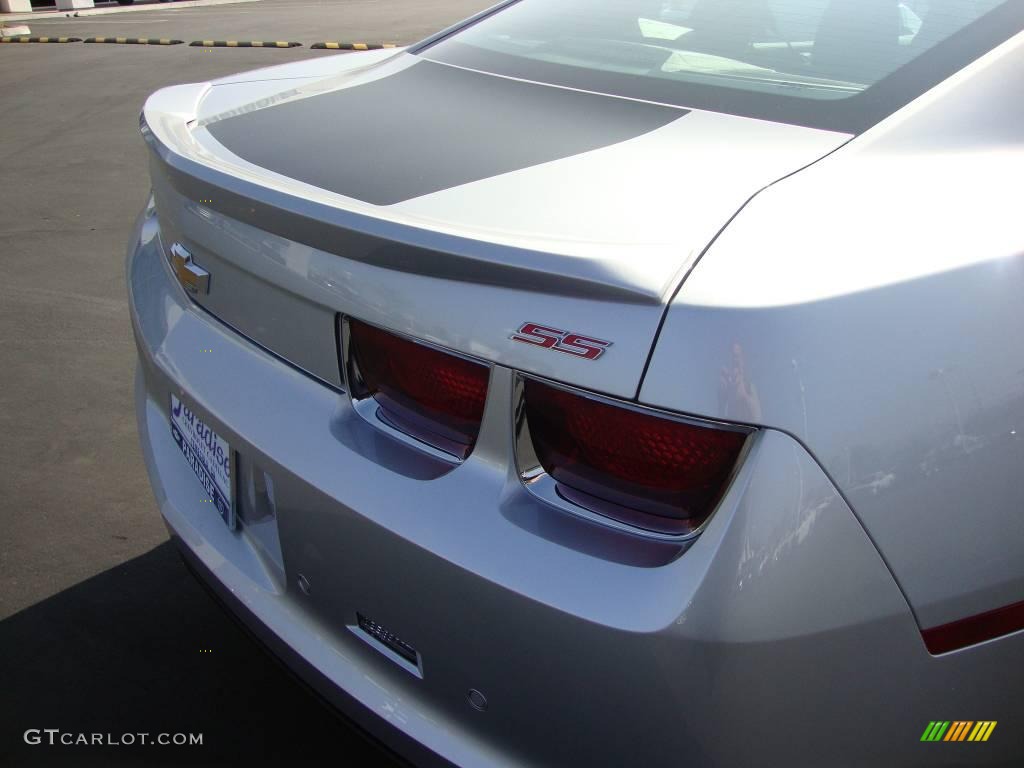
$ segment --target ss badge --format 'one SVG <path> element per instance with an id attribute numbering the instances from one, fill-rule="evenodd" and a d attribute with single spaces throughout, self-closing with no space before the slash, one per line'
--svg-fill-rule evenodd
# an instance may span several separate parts
<path id="1" fill-rule="evenodd" d="M 611 346 L 612 342 L 582 335 L 577 333 L 554 328 L 527 321 L 519 327 L 516 333 L 511 336 L 511 340 L 553 350 L 589 360 L 596 360 L 603 354 L 606 348 Z"/>

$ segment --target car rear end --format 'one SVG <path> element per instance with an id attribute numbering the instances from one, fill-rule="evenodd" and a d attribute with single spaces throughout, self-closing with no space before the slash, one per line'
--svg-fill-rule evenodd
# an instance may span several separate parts
<path id="1" fill-rule="evenodd" d="M 798 438 L 763 423 L 747 386 L 747 408 L 722 415 L 651 406 L 638 396 L 667 310 L 686 274 L 750 197 L 849 142 L 851 132 L 633 100 L 627 106 L 563 88 L 557 98 L 601 127 L 553 147 L 522 146 L 511 166 L 495 165 L 496 127 L 473 115 L 474 130 L 459 133 L 449 112 L 412 126 L 398 114 L 354 127 L 337 122 L 348 106 L 398 103 L 395 89 L 484 100 L 481 112 L 494 115 L 502 102 L 528 111 L 519 132 L 549 115 L 530 86 L 405 53 L 380 52 L 157 93 L 143 111 L 142 130 L 149 147 L 153 197 L 136 224 L 126 268 L 138 354 L 136 408 L 145 462 L 168 530 L 188 561 L 254 632 L 339 708 L 416 762 L 468 765 L 761 764 L 940 764 L 960 756 L 920 752 L 921 715 L 929 701 L 981 712 L 995 704 L 983 692 L 957 689 L 957 681 L 1016 661 L 1011 645 L 935 664 L 900 586 L 843 496 Z M 538 142 L 560 126 L 542 122 L 534 134 L 501 133 L 505 141 Z M 355 174 L 372 152 L 382 178 Z"/>
<path id="2" fill-rule="evenodd" d="M 809 759 L 856 742 L 862 729 L 845 718 L 851 696 L 880 694 L 909 658 L 925 659 L 915 624 L 882 561 L 844 503 L 800 446 L 780 432 L 743 431 L 742 460 L 719 480 L 717 510 L 697 538 L 652 535 L 565 512 L 524 486 L 517 464 L 515 434 L 523 373 L 502 365 L 489 365 L 486 402 L 472 454 L 457 464 L 408 445 L 359 415 L 347 392 L 328 386 L 238 334 L 192 303 L 173 278 L 150 218 L 128 273 L 141 360 L 137 380 L 137 410 L 146 462 L 168 529 L 192 562 L 244 608 L 255 631 L 301 657 L 340 690 L 434 752 L 462 765 L 665 762 L 671 757 L 750 756 L 730 734 L 739 724 L 764 747 Z M 236 528 L 225 524 L 173 437 L 170 418 L 177 400 L 231 447 Z M 775 701 L 800 702 L 785 718 L 829 715 L 841 729 L 795 742 L 777 731 Z M 866 648 L 890 648 L 892 659 L 864 675 Z M 894 707 L 891 726 L 917 727 L 914 718 Z M 822 668 L 858 687 L 834 687 L 819 675 Z"/>

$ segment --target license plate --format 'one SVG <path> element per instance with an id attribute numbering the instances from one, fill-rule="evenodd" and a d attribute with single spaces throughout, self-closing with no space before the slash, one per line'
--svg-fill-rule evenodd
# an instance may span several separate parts
<path id="1" fill-rule="evenodd" d="M 233 501 L 232 466 L 232 454 L 229 444 L 199 418 L 175 396 L 171 393 L 170 427 L 172 436 L 185 458 L 201 482 L 211 502 L 229 528 L 235 528 L 235 513 Z"/>

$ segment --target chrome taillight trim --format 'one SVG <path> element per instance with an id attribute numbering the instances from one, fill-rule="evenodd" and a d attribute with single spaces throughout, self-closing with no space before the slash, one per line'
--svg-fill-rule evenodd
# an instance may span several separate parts
<path id="1" fill-rule="evenodd" d="M 682 542 L 696 538 L 704 531 L 731 487 L 751 448 L 752 436 L 759 430 L 755 427 L 696 418 L 602 395 L 549 379 L 515 371 L 513 386 L 513 444 L 516 472 L 521 484 L 532 496 L 557 509 L 623 532 L 663 541 Z M 568 498 L 559 492 L 558 484 L 542 467 L 536 453 L 526 417 L 525 404 L 525 382 L 528 378 L 552 387 L 605 404 L 684 424 L 736 432 L 746 435 L 747 439 L 726 482 L 719 500 L 700 526 L 683 534 L 675 534 L 652 530 L 643 526 L 648 514 L 595 498 L 590 506 Z M 574 490 L 572 495 L 581 502 L 586 494 Z M 606 514 L 613 509 L 618 518 Z M 636 522 L 624 522 L 629 518 Z"/>
<path id="2" fill-rule="evenodd" d="M 380 405 L 368 392 L 351 352 L 351 333 L 348 315 L 339 314 L 337 318 L 339 351 L 343 384 L 354 411 L 367 423 L 396 440 L 435 458 L 455 466 L 461 465 L 466 459 L 458 454 L 454 443 L 445 448 L 446 441 L 439 436 L 433 436 L 430 442 L 400 429 L 380 414 Z M 360 322 L 412 343 L 484 366 L 488 369 L 489 375 L 493 370 L 493 364 L 484 360 L 371 323 L 355 317 Z"/>

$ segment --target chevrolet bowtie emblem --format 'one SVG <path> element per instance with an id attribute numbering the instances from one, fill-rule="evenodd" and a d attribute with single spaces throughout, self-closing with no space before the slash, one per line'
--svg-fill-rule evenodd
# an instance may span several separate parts
<path id="1" fill-rule="evenodd" d="M 191 253 L 179 243 L 174 243 L 171 248 L 171 266 L 180 283 L 192 295 L 207 295 L 209 290 L 210 273 L 200 267 L 194 263 Z"/>

